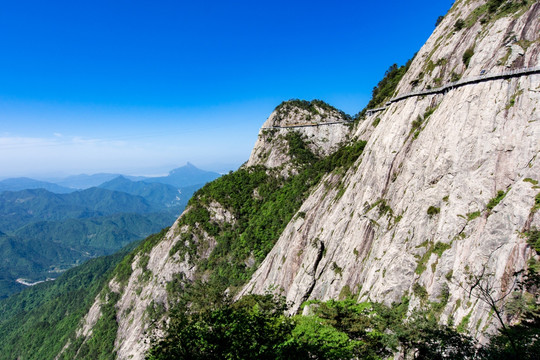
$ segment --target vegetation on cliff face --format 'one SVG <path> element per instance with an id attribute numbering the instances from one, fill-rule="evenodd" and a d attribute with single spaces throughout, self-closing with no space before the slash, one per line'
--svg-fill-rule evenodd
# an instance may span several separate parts
<path id="1" fill-rule="evenodd" d="M 242 168 L 236 172 L 228 174 L 205 186 L 195 194 L 188 206 L 188 210 L 180 220 L 179 227 L 188 227 L 186 242 L 178 244 L 170 251 L 188 257 L 197 267 L 198 276 L 195 282 L 170 287 L 170 300 L 174 309 L 170 315 L 171 323 L 184 324 L 191 315 L 213 318 L 229 317 L 228 312 L 211 313 L 222 304 L 223 293 L 227 290 L 232 296 L 250 277 L 274 245 L 287 224 L 297 212 L 312 187 L 316 185 L 324 175 L 332 172 L 341 172 L 349 168 L 361 155 L 365 142 L 359 141 L 343 147 L 331 156 L 320 158 L 311 152 L 300 134 L 291 131 L 286 138 L 290 155 L 298 171 L 298 175 L 282 178 L 277 171 L 260 167 Z M 233 220 L 229 222 L 212 221 L 210 210 L 213 204 L 219 204 L 232 215 Z M 204 238 L 203 232 L 214 238 L 217 244 L 208 258 L 198 258 L 199 250 L 206 247 L 200 240 Z M 173 325 L 167 329 L 171 337 L 177 331 Z M 242 314 L 242 318 L 249 315 Z"/>
<path id="2" fill-rule="evenodd" d="M 298 112 L 298 109 L 306 111 L 308 114 L 306 120 L 311 120 L 312 117 L 317 115 L 324 119 L 329 116 L 335 116 L 340 118 L 343 120 L 351 121 L 352 117 L 341 110 L 338 109 L 321 100 L 315 99 L 311 101 L 294 99 L 283 102 L 275 108 L 277 118 L 280 119 L 290 116 L 290 112 Z"/>
<path id="3" fill-rule="evenodd" d="M 460 326 L 444 325 L 439 322 L 441 303 L 427 302 L 413 310 L 409 309 L 409 301 L 407 297 L 389 306 L 377 303 L 357 303 L 349 293 L 346 300 L 309 301 L 304 304 L 306 315 L 286 316 L 287 306 L 283 298 L 272 295 L 248 295 L 233 303 L 228 295 L 221 294 L 211 308 L 206 308 L 195 311 L 187 306 L 177 307 L 172 315 L 164 338 L 153 340 L 153 345 L 147 354 L 148 360 L 189 359 L 245 359 L 249 358 L 266 359 L 386 359 L 398 354 L 405 359 L 473 359 L 482 360 L 515 359 L 536 359 L 540 349 L 540 307 L 536 301 L 540 287 L 540 278 L 537 259 L 532 258 L 527 271 L 523 275 L 517 274 L 519 290 L 504 307 L 491 310 L 506 313 L 514 319 L 515 325 L 501 327 L 498 333 L 491 336 L 487 344 L 481 345 L 471 337 L 460 331 Z M 540 256 L 540 230 L 532 229 L 524 235 L 536 255 Z"/>
<path id="4" fill-rule="evenodd" d="M 207 293 L 219 293 L 229 287 L 233 292 L 247 281 L 271 249 L 288 223 L 296 213 L 308 195 L 311 188 L 316 185 L 326 173 L 349 168 L 361 154 L 366 142 L 359 141 L 344 147 L 329 157 L 319 158 L 309 150 L 300 134 L 291 131 L 287 137 L 289 153 L 298 171 L 297 175 L 284 178 L 279 175 L 278 170 L 271 170 L 261 167 L 244 168 L 224 176 L 208 184 L 196 193 L 188 205 L 188 210 L 180 220 L 179 227 L 187 226 L 190 234 L 195 234 L 198 239 L 204 239 L 203 232 L 213 237 L 218 244 L 207 259 L 197 259 L 201 247 L 206 247 L 191 235 L 186 236 L 187 245 L 179 242 L 170 253 L 178 253 L 182 256 L 188 254 L 191 261 L 196 262 L 200 273 L 205 273 L 207 280 L 204 286 L 192 286 L 192 290 L 199 289 L 185 301 L 195 301 L 202 290 Z M 233 215 L 234 220 L 230 222 L 212 222 L 208 208 L 217 203 Z M 182 297 L 191 292 L 184 291 Z"/>
<path id="5" fill-rule="evenodd" d="M 528 8 L 535 3 L 535 0 L 489 0 L 475 9 L 466 19 L 458 19 L 454 27 L 457 32 L 465 27 L 470 28 L 479 20 L 482 25 L 486 25 L 502 17 L 511 15 L 516 17 L 522 14 Z"/>
<path id="6" fill-rule="evenodd" d="M 356 119 L 363 117 L 367 109 L 377 108 L 382 106 L 393 97 L 397 86 L 411 65 L 413 59 L 410 59 L 405 65 L 401 66 L 394 64 L 388 68 L 388 69 L 385 73 L 383 78 L 372 91 L 372 98 L 364 109 L 355 116 Z"/>
<path id="7" fill-rule="evenodd" d="M 146 357 L 152 360 L 179 359 L 337 359 L 384 359 L 399 351 L 408 358 L 421 359 L 470 359 L 477 354 L 474 340 L 448 327 L 439 324 L 430 311 L 416 311 L 407 318 L 408 301 L 389 306 L 373 303 L 359 303 L 349 300 L 308 303 L 310 315 L 284 316 L 287 307 L 283 299 L 267 295 L 250 295 L 233 304 L 226 298 L 216 308 L 195 313 L 185 309 L 172 318 L 167 336 L 156 342 Z"/>

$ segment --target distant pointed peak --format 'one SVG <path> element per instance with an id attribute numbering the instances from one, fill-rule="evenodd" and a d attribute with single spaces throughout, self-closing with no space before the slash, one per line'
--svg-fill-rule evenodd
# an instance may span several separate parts
<path id="1" fill-rule="evenodd" d="M 184 172 L 187 170 L 192 170 L 190 171 L 197 170 L 201 170 L 196 167 L 196 166 L 189 162 L 187 162 L 186 165 L 179 167 L 174 169 L 169 172 L 169 176 Z"/>

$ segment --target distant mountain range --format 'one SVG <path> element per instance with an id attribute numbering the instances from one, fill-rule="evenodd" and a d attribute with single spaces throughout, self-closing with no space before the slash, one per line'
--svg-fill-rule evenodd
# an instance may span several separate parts
<path id="1" fill-rule="evenodd" d="M 82 174 L 69 176 L 63 179 L 53 181 L 54 183 L 68 188 L 75 189 L 85 189 L 98 186 L 115 178 L 121 176 L 123 176 L 133 181 L 137 181 L 145 179 L 147 177 L 139 176 L 131 176 L 119 174 L 107 173 L 99 173 L 97 174 L 88 175 L 86 174 Z"/>
<path id="2" fill-rule="evenodd" d="M 189 163 L 185 166 L 171 171 L 168 176 L 151 178 L 145 177 L 131 177 L 115 174 L 102 174 L 73 176 L 56 183 L 47 182 L 26 178 L 7 179 L 0 182 L 0 258 L 5 259 L 0 264 L 0 299 L 25 287 L 19 282 L 23 279 L 30 283 L 55 277 L 65 270 L 90 258 L 110 254 L 132 242 L 143 238 L 173 223 L 185 207 L 194 192 L 207 182 L 220 176 L 216 173 L 201 170 Z M 85 187 L 89 185 L 93 186 L 82 190 L 76 190 L 75 186 Z"/>
<path id="3" fill-rule="evenodd" d="M 221 175 L 215 172 L 201 170 L 197 168 L 192 164 L 188 162 L 185 166 L 170 171 L 167 176 L 159 177 L 149 177 L 142 180 L 144 181 L 154 183 L 156 182 L 171 185 L 177 187 L 184 187 L 207 183 L 219 177 Z"/>
<path id="4" fill-rule="evenodd" d="M 152 202 L 167 206 L 168 207 L 178 205 L 184 195 L 181 187 L 179 188 L 174 186 L 161 183 L 150 183 L 143 181 L 133 181 L 123 176 L 119 176 L 98 186 L 100 188 L 115 191 L 119 191 L 133 195 L 142 197 Z M 190 197 L 192 192 L 186 190 L 185 191 Z"/>
<path id="5" fill-rule="evenodd" d="M 16 192 L 7 191 L 0 194 L 0 231 L 7 233 L 12 232 L 23 226 L 36 221 L 56 221 L 69 218 L 74 219 L 79 219 L 111 215 L 117 213 L 137 213 L 141 214 L 155 212 L 164 209 L 156 204 L 152 204 L 142 197 L 120 192 L 97 188 L 88 189 L 67 194 L 55 194 L 43 189 L 24 190 Z"/>
<path id="6" fill-rule="evenodd" d="M 170 185 L 178 188 L 194 186 L 206 183 L 219 177 L 221 175 L 215 172 L 202 170 L 189 163 L 184 166 L 171 170 L 167 176 L 154 177 L 138 176 L 132 176 L 114 173 L 101 173 L 89 175 L 83 174 L 69 176 L 65 178 L 47 181 L 31 179 L 26 177 L 10 178 L 0 181 L 0 192 L 7 191 L 17 191 L 29 189 L 44 189 L 54 193 L 67 193 L 99 186 L 121 176 L 122 177 L 133 182 L 143 181 L 147 183 L 158 183 Z"/>
<path id="7" fill-rule="evenodd" d="M 11 178 L 0 181 L 0 192 L 7 191 L 17 191 L 29 189 L 44 189 L 54 193 L 59 193 L 59 194 L 72 192 L 76 189 L 71 189 L 67 187 L 62 186 L 55 183 L 47 182 L 24 177 L 20 177 L 18 178 Z"/>

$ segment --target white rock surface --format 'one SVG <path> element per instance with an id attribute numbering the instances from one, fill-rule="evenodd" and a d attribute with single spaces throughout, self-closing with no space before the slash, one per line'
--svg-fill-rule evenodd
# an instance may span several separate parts
<path id="1" fill-rule="evenodd" d="M 325 179 L 333 188 L 321 184 L 299 210 L 306 213 L 305 220 L 297 219 L 289 224 L 276 245 L 239 296 L 250 292 L 261 293 L 273 287 L 282 292 L 297 310 L 304 299 L 336 299 L 342 291 L 349 289 L 361 300 L 369 299 L 389 303 L 397 301 L 406 293 L 412 294 L 413 284 L 418 283 L 426 289 L 432 301 L 436 301 L 444 282 L 448 284 L 451 296 L 442 319 L 453 316 L 456 324 L 470 312 L 469 329 L 474 332 L 492 326 L 487 307 L 474 298 L 470 299 L 462 287 L 466 282 L 467 272 L 478 274 L 485 266 L 502 289 L 508 286 L 512 273 L 525 267 L 530 251 L 520 233 L 532 226 L 540 226 L 540 216 L 530 211 L 539 189 L 522 180 L 529 177 L 540 181 L 540 75 L 485 82 L 455 89 L 446 94 L 410 98 L 391 105 L 388 109 L 364 120 L 369 124 L 376 116 L 382 119 L 372 133 L 362 157 L 341 182 L 347 189 L 337 200 L 337 179 Z M 450 69 L 455 68 L 473 76 L 483 69 L 496 69 L 497 54 L 506 52 L 505 41 L 507 34 L 516 34 L 518 41 L 525 39 L 531 43 L 522 56 L 524 67 L 538 66 L 540 23 L 540 3 L 536 4 L 518 19 L 502 18 L 479 35 L 480 23 L 448 37 L 445 33 L 458 17 L 465 18 L 481 1 L 462 2 L 457 4 L 418 54 L 399 87 L 399 92 L 411 91 L 410 82 L 424 70 L 428 53 L 434 59 L 447 58 L 445 82 Z M 417 270 L 421 258 L 431 245 L 439 242 L 451 246 L 440 257 L 434 252 L 427 260 L 424 271 Z M 411 123 L 433 106 L 439 106 L 425 122 L 416 140 L 411 132 Z M 486 206 L 500 189 L 509 192 L 489 215 Z M 461 54 L 475 43 L 478 50 L 465 71 Z M 378 199 L 383 199 L 393 213 L 379 213 Z M 431 206 L 440 208 L 440 214 L 428 216 L 427 209 Z M 467 214 L 481 210 L 481 216 L 468 222 Z M 357 130 L 356 137 L 366 130 L 365 125 Z M 462 306 L 454 309 L 459 298 Z M 423 85 L 431 78 L 425 75 Z"/>
<path id="2" fill-rule="evenodd" d="M 245 166 L 263 165 L 269 168 L 275 168 L 284 167 L 284 176 L 293 170 L 291 158 L 288 154 L 289 147 L 285 137 L 289 132 L 294 131 L 302 135 L 311 151 L 320 156 L 327 156 L 336 151 L 344 140 L 345 142 L 350 131 L 350 126 L 345 116 L 337 111 L 331 111 L 317 107 L 318 114 L 314 115 L 304 109 L 285 103 L 285 106 L 279 107 L 274 111 L 262 126 L 250 157 Z"/>

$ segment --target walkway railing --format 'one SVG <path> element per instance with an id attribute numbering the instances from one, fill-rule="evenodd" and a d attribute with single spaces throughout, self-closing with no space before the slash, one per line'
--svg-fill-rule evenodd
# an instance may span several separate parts
<path id="1" fill-rule="evenodd" d="M 314 127 L 339 124 L 348 125 L 352 122 L 344 121 L 339 121 L 337 122 L 317 123 L 307 123 L 295 125 L 285 126 L 280 126 L 262 127 L 261 129 L 265 130 L 278 129 L 302 128 L 307 127 Z"/>
<path id="2" fill-rule="evenodd" d="M 379 111 L 385 110 L 390 104 L 412 97 L 418 96 L 422 96 L 441 93 L 445 93 L 451 90 L 465 85 L 488 81 L 528 75 L 536 73 L 540 73 L 540 66 L 535 67 L 525 68 L 513 70 L 496 74 L 486 74 L 474 77 L 471 77 L 454 82 L 449 83 L 443 86 L 436 88 L 427 89 L 419 91 L 411 92 L 393 98 L 384 105 L 386 106 L 373 109 L 369 109 L 366 111 L 369 116 Z"/>

